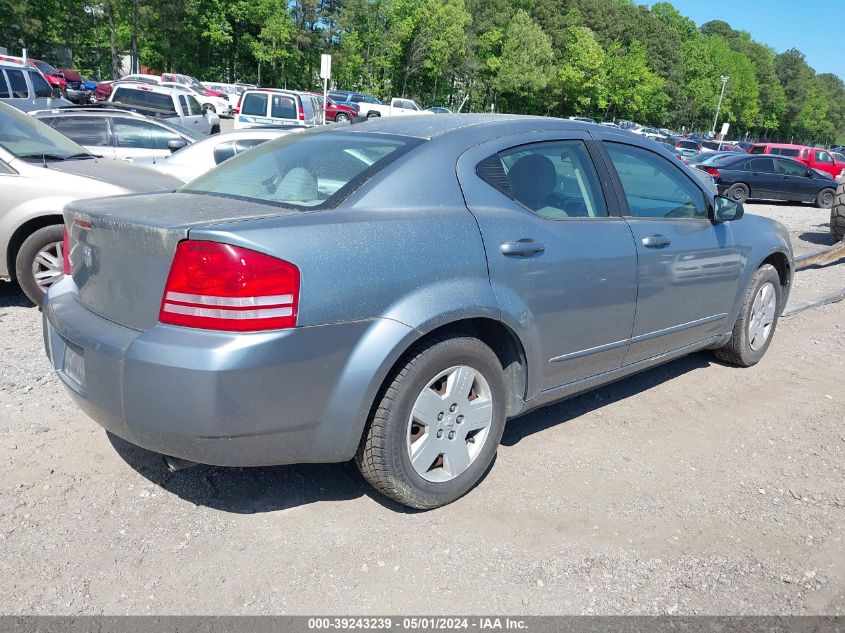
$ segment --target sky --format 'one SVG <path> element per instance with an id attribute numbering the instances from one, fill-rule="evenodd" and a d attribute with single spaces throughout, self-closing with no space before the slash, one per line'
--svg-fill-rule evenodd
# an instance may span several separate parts
<path id="1" fill-rule="evenodd" d="M 681 14 L 692 19 L 699 25 L 714 19 L 723 20 L 737 30 L 748 31 L 754 39 L 772 47 L 779 53 L 791 48 L 797 48 L 805 54 L 807 63 L 819 73 L 833 73 L 845 80 L 845 56 L 838 46 L 845 28 L 845 0 L 669 0 Z M 658 0 L 637 0 L 640 4 L 654 5 Z"/>

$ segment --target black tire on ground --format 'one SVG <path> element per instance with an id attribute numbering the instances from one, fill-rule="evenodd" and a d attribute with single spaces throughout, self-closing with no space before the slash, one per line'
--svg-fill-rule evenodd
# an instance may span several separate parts
<path id="1" fill-rule="evenodd" d="M 60 93 L 60 97 L 66 100 L 70 100 L 68 98 L 68 94 L 66 90 L 60 90 L 59 93 Z"/>
<path id="2" fill-rule="evenodd" d="M 499 359 L 492 350 L 476 338 L 464 336 L 444 336 L 419 343 L 411 348 L 400 363 L 398 373 L 389 378 L 374 407 L 355 457 L 356 464 L 368 482 L 385 495 L 407 506 L 418 509 L 430 509 L 451 503 L 471 490 L 485 474 L 493 460 L 504 428 L 506 391 L 503 372 Z M 492 418 L 486 438 L 476 457 L 462 473 L 452 479 L 442 482 L 433 482 L 423 478 L 412 465 L 408 442 L 411 413 L 420 394 L 439 373 L 459 365 L 469 366 L 482 376 L 489 387 L 492 404 Z"/>
<path id="3" fill-rule="evenodd" d="M 44 227 L 34 232 L 23 242 L 17 253 L 15 266 L 17 280 L 26 296 L 37 306 L 41 305 L 46 291 L 37 283 L 33 271 L 33 264 L 38 253 L 47 248 L 52 244 L 61 243 L 63 239 L 63 224 Z M 60 267 L 61 262 L 57 262 Z"/>
<path id="4" fill-rule="evenodd" d="M 727 190 L 725 196 L 736 202 L 743 203 L 748 199 L 749 194 L 749 190 L 747 186 L 741 183 L 736 183 Z"/>
<path id="5" fill-rule="evenodd" d="M 338 113 L 335 118 L 335 122 L 340 123 L 344 123 L 349 122 L 350 119 L 349 116 L 343 113 Z"/>
<path id="6" fill-rule="evenodd" d="M 830 227 L 830 232 L 836 240 L 841 241 L 845 238 L 845 181 L 838 186 L 833 204 L 831 208 Z"/>
<path id="7" fill-rule="evenodd" d="M 815 200 L 814 205 L 819 208 L 832 208 L 834 202 L 835 194 L 835 190 L 827 188 L 820 191 Z"/>
<path id="8" fill-rule="evenodd" d="M 758 269 L 751 278 L 743 298 L 739 315 L 733 329 L 731 339 L 722 347 L 715 350 L 716 357 L 725 362 L 742 367 L 750 367 L 760 361 L 765 354 L 775 333 L 778 320 L 781 310 L 781 299 L 782 289 L 780 277 L 773 266 L 766 264 Z M 774 286 L 775 298 L 775 306 L 770 329 L 765 342 L 756 349 L 752 348 L 749 332 L 755 300 L 758 294 L 766 283 L 770 283 Z"/>
<path id="9" fill-rule="evenodd" d="M 372 111 L 371 111 L 367 113 L 367 119 L 379 117 L 381 116 L 378 112 Z"/>

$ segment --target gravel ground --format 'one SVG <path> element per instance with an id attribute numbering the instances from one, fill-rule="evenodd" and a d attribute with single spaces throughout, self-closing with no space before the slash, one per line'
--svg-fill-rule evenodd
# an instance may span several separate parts
<path id="1" fill-rule="evenodd" d="M 108 436 L 73 405 L 51 372 L 40 344 L 40 317 L 12 284 L 0 282 L 0 612 L 7 614 L 312 614 L 316 613 L 711 614 L 845 614 L 845 438 L 842 378 L 845 368 L 845 302 L 808 310 L 782 320 L 767 357 L 756 367 L 743 371 L 718 364 L 708 353 L 697 354 L 510 422 L 494 468 L 477 490 L 447 508 L 425 513 L 406 512 L 370 491 L 350 464 L 249 469 L 198 468 L 168 474 L 156 456 Z M 749 204 L 749 210 L 787 221 L 798 250 L 819 248 L 825 243 L 822 210 Z M 797 275 L 795 293 L 805 299 L 845 286 L 845 264 Z"/>

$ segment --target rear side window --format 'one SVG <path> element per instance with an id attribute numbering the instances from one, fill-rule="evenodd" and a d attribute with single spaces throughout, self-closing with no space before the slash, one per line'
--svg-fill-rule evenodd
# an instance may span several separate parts
<path id="1" fill-rule="evenodd" d="M 46 80 L 38 73 L 30 70 L 29 74 L 36 98 L 48 98 L 52 96 L 52 89 Z"/>
<path id="2" fill-rule="evenodd" d="M 749 160 L 747 169 L 751 171 L 770 173 L 774 173 L 774 160 L 770 158 L 758 158 L 750 161 Z"/>
<path id="3" fill-rule="evenodd" d="M 297 110 L 295 98 L 285 95 L 272 95 L 270 116 L 273 118 L 292 119 L 297 119 Z"/>
<path id="4" fill-rule="evenodd" d="M 360 133 L 327 132 L 318 134 L 291 134 L 236 156 L 191 182 L 183 191 L 239 198 L 287 206 L 309 208 L 331 208 L 390 163 L 422 141 L 418 139 Z"/>
<path id="5" fill-rule="evenodd" d="M 261 93 L 248 93 L 243 100 L 241 108 L 241 114 L 253 116 L 267 116 L 267 94 Z"/>
<path id="6" fill-rule="evenodd" d="M 800 154 L 800 150 L 796 149 L 788 148 L 773 148 L 771 152 L 773 154 L 790 157 L 798 157 Z"/>
<path id="7" fill-rule="evenodd" d="M 658 154 L 639 147 L 610 142 L 606 142 L 605 146 L 622 184 L 629 208 L 630 215 L 634 217 L 693 219 L 707 219 L 707 202 L 704 194 L 681 169 Z"/>
<path id="8" fill-rule="evenodd" d="M 478 165 L 476 172 L 480 177 L 540 217 L 555 220 L 590 217 L 607 217 L 608 213 L 595 169 L 586 147 L 582 141 L 568 140 L 523 145 L 501 152 Z"/>
<path id="9" fill-rule="evenodd" d="M 12 69 L 6 71 L 13 99 L 14 98 L 29 98 L 29 90 L 22 71 L 20 70 L 10 70 Z"/>
<path id="10" fill-rule="evenodd" d="M 56 130 L 83 146 L 105 146 L 110 145 L 108 137 L 107 123 L 105 118 L 89 117 L 57 117 L 54 121 L 53 126 Z"/>
<path id="11" fill-rule="evenodd" d="M 0 98 L 9 98 L 10 94 L 5 74 L 1 69 L 0 71 Z"/>
<path id="12" fill-rule="evenodd" d="M 756 146 L 752 146 L 748 153 L 753 154 L 765 154 L 766 147 L 763 145 L 754 145 Z"/>

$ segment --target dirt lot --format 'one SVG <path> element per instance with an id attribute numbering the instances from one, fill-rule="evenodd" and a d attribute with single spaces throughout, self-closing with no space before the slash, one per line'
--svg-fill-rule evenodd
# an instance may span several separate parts
<path id="1" fill-rule="evenodd" d="M 113 614 L 515 613 L 845 614 L 845 391 L 845 302 L 808 310 L 782 320 L 771 349 L 761 364 L 749 370 L 729 369 L 704 352 L 510 422 L 493 471 L 475 491 L 450 507 L 426 513 L 408 513 L 372 493 L 351 465 L 282 467 L 246 470 L 201 467 L 168 475 L 158 457 L 111 438 L 75 408 L 52 374 L 41 348 L 40 315 L 10 283 L 0 287 L 0 613 Z M 828 212 L 810 208 L 748 205 L 750 210 L 788 221 L 798 252 L 831 243 L 823 227 Z M 845 265 L 798 274 L 794 296 L 805 299 L 845 287 Z"/>

